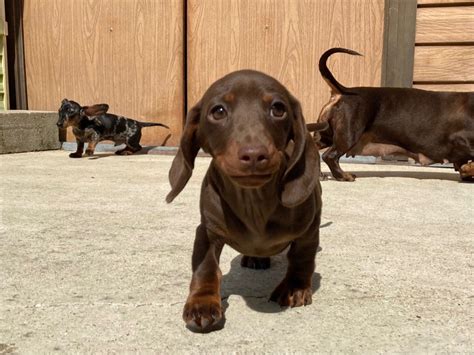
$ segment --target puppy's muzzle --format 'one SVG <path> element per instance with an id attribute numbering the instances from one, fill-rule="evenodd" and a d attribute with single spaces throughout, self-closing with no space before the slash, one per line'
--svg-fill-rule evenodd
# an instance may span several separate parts
<path id="1" fill-rule="evenodd" d="M 238 148 L 233 157 L 228 155 L 225 159 L 226 163 L 224 163 L 226 174 L 235 182 L 239 185 L 245 188 L 251 188 L 260 187 L 272 179 L 276 171 L 278 171 L 280 160 L 276 152 L 271 153 L 267 147 L 263 145 L 246 145 Z"/>

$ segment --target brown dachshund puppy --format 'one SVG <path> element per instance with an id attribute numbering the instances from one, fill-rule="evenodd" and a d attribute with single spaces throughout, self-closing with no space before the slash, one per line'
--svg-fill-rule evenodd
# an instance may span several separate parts
<path id="1" fill-rule="evenodd" d="M 381 156 L 393 154 L 405 155 L 424 165 L 451 162 L 464 180 L 470 180 L 468 165 L 464 169 L 460 168 L 474 159 L 474 92 L 437 92 L 406 88 L 390 88 L 362 87 L 346 88 L 337 81 L 327 67 L 326 62 L 330 55 L 336 53 L 361 54 L 344 48 L 334 48 L 325 52 L 320 58 L 319 67 L 321 74 L 331 89 L 331 98 L 322 110 L 317 122 L 329 122 L 328 129 L 319 131 L 320 138 L 319 148 L 330 147 L 323 153 L 323 160 L 327 163 L 335 179 L 343 181 L 354 181 L 355 175 L 342 171 L 339 162 L 340 157 L 344 155 L 351 156 L 360 155 Z"/>
<path id="2" fill-rule="evenodd" d="M 321 189 L 319 181 L 319 153 L 306 127 L 300 104 L 277 80 L 260 72 L 244 70 L 231 73 L 212 84 L 198 103 L 189 111 L 179 149 L 170 169 L 169 176 L 172 189 L 166 199 L 170 203 L 185 186 L 192 173 L 195 158 L 200 148 L 213 157 L 203 182 L 200 200 L 201 224 L 197 227 L 192 262 L 193 274 L 188 298 L 184 307 L 183 317 L 189 329 L 200 330 L 210 330 L 223 316 L 220 291 L 221 272 L 219 268 L 219 259 L 223 246 L 227 244 L 244 255 L 241 262 L 243 267 L 266 268 L 270 267 L 270 256 L 278 254 L 289 247 L 287 274 L 269 298 L 285 307 L 309 305 L 312 299 L 312 278 L 315 267 L 315 257 L 319 242 L 319 230 L 321 210 Z"/>

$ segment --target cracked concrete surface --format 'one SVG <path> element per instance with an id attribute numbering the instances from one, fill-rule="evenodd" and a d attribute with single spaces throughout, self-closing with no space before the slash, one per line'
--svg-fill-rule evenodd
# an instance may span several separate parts
<path id="1" fill-rule="evenodd" d="M 0 353 L 93 352 L 288 352 L 473 352 L 474 184 L 459 183 L 457 174 L 449 169 L 383 165 L 345 165 L 344 169 L 360 176 L 356 183 L 323 182 L 323 213 L 320 250 L 314 280 L 313 304 L 307 307 L 284 310 L 266 300 L 284 274 L 286 263 L 283 254 L 274 258 L 272 268 L 265 271 L 241 269 L 239 255 L 227 246 L 220 261 L 223 274 L 222 292 L 226 321 L 223 329 L 209 334 L 194 334 L 185 328 L 181 316 L 190 278 L 190 261 L 195 227 L 199 221 L 198 199 L 201 181 L 210 160 L 198 157 L 194 175 L 181 195 L 169 206 L 163 200 L 168 191 L 167 173 L 172 157 L 155 155 L 120 157 L 102 154 L 92 158 L 70 159 L 65 151 L 0 155 L 1 180 L 0 319 Z"/>

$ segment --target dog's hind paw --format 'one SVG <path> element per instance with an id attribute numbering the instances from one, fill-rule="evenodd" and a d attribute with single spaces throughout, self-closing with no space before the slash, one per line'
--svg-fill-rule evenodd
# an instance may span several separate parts
<path id="1" fill-rule="evenodd" d="M 271 262 L 271 261 L 270 257 L 255 257 L 243 255 L 241 261 L 241 266 L 244 267 L 252 269 L 266 269 L 270 268 Z"/>
<path id="2" fill-rule="evenodd" d="M 341 181 L 346 181 L 351 182 L 355 181 L 356 177 L 356 175 L 354 174 L 343 172 L 341 177 L 336 178 L 336 180 Z"/>

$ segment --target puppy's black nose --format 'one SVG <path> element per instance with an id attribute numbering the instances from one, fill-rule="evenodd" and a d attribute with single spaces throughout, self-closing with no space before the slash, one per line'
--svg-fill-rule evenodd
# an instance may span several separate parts
<path id="1" fill-rule="evenodd" d="M 269 154 L 268 150 L 265 146 L 262 145 L 258 146 L 248 146 L 240 148 L 238 152 L 238 157 L 241 164 L 246 167 L 251 168 L 257 168 L 261 169 L 265 168 L 268 164 L 269 160 Z"/>

